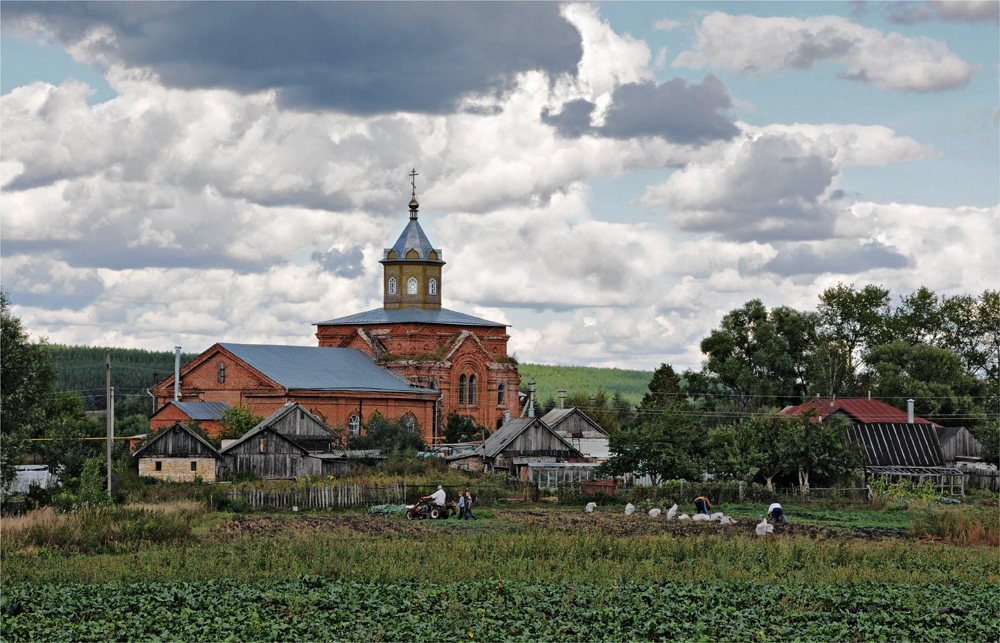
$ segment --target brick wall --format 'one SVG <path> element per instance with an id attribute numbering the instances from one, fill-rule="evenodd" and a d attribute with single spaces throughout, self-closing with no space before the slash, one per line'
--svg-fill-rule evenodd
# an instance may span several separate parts
<path id="1" fill-rule="evenodd" d="M 139 458 L 139 475 L 153 477 L 158 479 L 187 482 L 193 481 L 196 476 L 207 482 L 214 482 L 216 478 L 216 460 L 212 458 Z M 156 462 L 160 462 L 161 471 L 156 471 Z M 192 470 L 192 463 L 195 463 L 195 471 Z"/>

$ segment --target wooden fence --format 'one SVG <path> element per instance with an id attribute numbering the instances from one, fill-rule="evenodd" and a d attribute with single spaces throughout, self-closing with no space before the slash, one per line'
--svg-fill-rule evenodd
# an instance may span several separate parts
<path id="1" fill-rule="evenodd" d="M 349 483 L 333 485 L 320 485 L 282 489 L 266 490 L 251 486 L 241 486 L 230 491 L 226 494 L 231 501 L 240 501 L 253 508 L 288 508 L 297 507 L 301 509 L 359 507 L 386 504 L 406 504 L 407 486 L 405 482 L 383 485 L 364 485 Z"/>

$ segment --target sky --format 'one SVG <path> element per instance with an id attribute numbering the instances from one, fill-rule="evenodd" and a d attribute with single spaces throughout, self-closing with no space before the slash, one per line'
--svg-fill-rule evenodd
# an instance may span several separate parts
<path id="1" fill-rule="evenodd" d="M 815 311 L 820 293 L 838 284 L 881 285 L 898 298 L 925 286 L 940 295 L 977 294 L 1000 285 L 1000 2 L 654 2 L 576 3 L 4 2 L 0 14 L 0 283 L 31 336 L 62 344 L 199 352 L 218 342 L 316 345 L 314 323 L 381 307 L 381 258 L 407 224 L 413 168 L 421 225 L 446 262 L 441 287 L 444 307 L 510 325 L 509 349 L 521 362 L 646 369 L 669 363 L 678 371 L 701 368 L 700 344 L 728 312 L 750 301 Z"/>

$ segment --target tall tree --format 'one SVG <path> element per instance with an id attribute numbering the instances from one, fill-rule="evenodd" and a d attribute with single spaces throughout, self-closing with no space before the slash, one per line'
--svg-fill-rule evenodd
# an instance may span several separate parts
<path id="1" fill-rule="evenodd" d="M 9 308 L 8 295 L 0 290 L 0 361 L 0 424 L 2 428 L 0 435 L 0 484 L 6 485 L 16 477 L 16 466 L 20 463 L 26 437 L 41 437 L 45 424 L 45 402 L 54 389 L 56 369 L 43 341 L 32 343 L 19 318 L 13 315 Z"/>
<path id="2" fill-rule="evenodd" d="M 701 343 L 701 351 L 707 355 L 705 370 L 716 377 L 720 383 L 736 395 L 743 411 L 752 411 L 769 404 L 783 405 L 795 403 L 807 394 L 810 350 L 815 346 L 817 317 L 814 313 L 802 313 L 785 306 L 768 311 L 759 299 L 752 299 L 741 308 L 732 310 L 723 317 L 720 329 L 713 330 Z"/>
<path id="3" fill-rule="evenodd" d="M 706 463 L 705 450 L 705 434 L 700 424 L 696 409 L 689 403 L 680 386 L 680 380 L 671 366 L 663 364 L 655 371 L 647 393 L 637 409 L 635 422 L 612 435 L 609 441 L 611 457 L 599 467 L 599 472 L 606 475 L 621 475 L 629 473 L 649 476 L 654 487 L 663 479 L 675 478 L 692 480 L 701 478 Z"/>
<path id="4" fill-rule="evenodd" d="M 791 433 L 790 426 L 795 420 L 774 409 L 768 409 L 764 414 L 751 417 L 730 425 L 718 427 L 711 433 L 709 442 L 713 469 L 722 476 L 749 481 L 759 477 L 764 480 L 768 489 L 773 490 L 772 479 L 788 468 L 790 449 L 789 437 Z"/>
<path id="5" fill-rule="evenodd" d="M 820 296 L 818 311 L 822 330 L 826 332 L 832 341 L 842 343 L 848 360 L 848 369 L 851 374 L 857 374 L 864 348 L 881 344 L 891 339 L 891 300 L 888 290 L 879 286 L 869 285 L 857 290 L 854 285 L 839 284 L 824 291 Z M 849 391 L 844 394 L 852 394 L 857 391 Z"/>
<path id="6" fill-rule="evenodd" d="M 847 440 L 847 422 L 840 418 L 829 418 L 824 422 L 817 421 L 815 413 L 807 413 L 796 417 L 788 426 L 786 462 L 788 471 L 797 471 L 800 489 L 804 492 L 809 487 L 811 477 L 830 482 L 843 478 L 861 466 L 861 457 L 859 449 Z"/>

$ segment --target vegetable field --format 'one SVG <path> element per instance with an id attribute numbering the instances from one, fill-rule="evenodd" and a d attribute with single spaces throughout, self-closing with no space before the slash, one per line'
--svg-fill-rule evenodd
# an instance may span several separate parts
<path id="1" fill-rule="evenodd" d="M 515 641 L 598 640 L 818 640 L 967 641 L 995 639 L 1000 624 L 995 587 L 869 584 L 844 587 L 807 587 L 734 583 L 628 583 L 612 586 L 511 583 L 496 579 L 438 585 L 368 582 L 348 582 L 306 577 L 257 585 L 226 581 L 154 583 L 88 586 L 71 584 L 5 591 L 2 600 L 3 640 L 184 640 Z"/>

